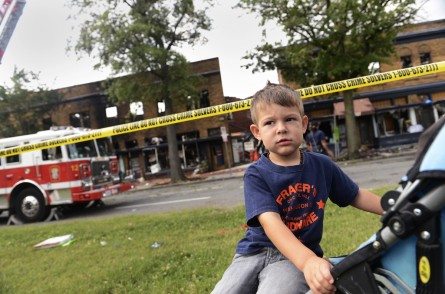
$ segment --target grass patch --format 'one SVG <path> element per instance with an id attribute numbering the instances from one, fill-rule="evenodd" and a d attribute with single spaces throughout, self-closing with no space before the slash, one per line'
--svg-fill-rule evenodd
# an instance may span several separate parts
<path id="1" fill-rule="evenodd" d="M 217 209 L 211 208 L 165 214 L 124 216 L 106 219 L 94 219 L 75 221 L 66 220 L 59 222 L 7 227 L 1 227 L 0 249 L 0 293 L 210 293 L 216 283 L 232 259 L 237 242 L 244 235 L 244 206 L 231 208 Z M 326 209 L 325 232 L 322 245 L 328 256 L 347 254 L 368 238 L 379 228 L 379 218 L 371 214 L 360 212 L 352 208 L 341 209 L 329 202 Z M 70 246 L 45 249 L 34 249 L 33 245 L 48 238 L 66 234 L 74 234 L 74 241 Z M 391 188 L 383 188 L 374 192 L 380 195 Z M 150 247 L 154 242 L 163 242 L 158 248 Z"/>

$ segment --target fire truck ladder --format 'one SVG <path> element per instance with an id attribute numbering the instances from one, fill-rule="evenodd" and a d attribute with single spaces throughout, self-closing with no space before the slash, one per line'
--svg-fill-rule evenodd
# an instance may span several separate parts
<path id="1" fill-rule="evenodd" d="M 26 0 L 0 0 L 2 3 L 0 7 L 0 63 L 10 39 L 13 33 L 17 23 L 23 11 L 23 9 L 26 3 Z"/>

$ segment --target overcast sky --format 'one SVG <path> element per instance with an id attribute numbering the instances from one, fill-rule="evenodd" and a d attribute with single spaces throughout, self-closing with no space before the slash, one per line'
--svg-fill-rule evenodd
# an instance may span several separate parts
<path id="1" fill-rule="evenodd" d="M 67 21 L 70 12 L 62 0 L 27 0 L 26 6 L 9 43 L 0 66 L 0 85 L 9 84 L 15 66 L 20 69 L 40 73 L 40 82 L 51 89 L 71 86 L 105 79 L 110 74 L 106 71 L 98 71 L 93 69 L 93 61 L 86 56 L 80 59 L 72 52 L 66 52 L 68 40 L 77 34 L 73 33 L 73 21 Z M 278 76 L 276 71 L 252 74 L 250 70 L 241 68 L 243 56 L 261 42 L 261 29 L 258 25 L 258 20 L 242 11 L 230 9 L 239 1 L 233 0 L 221 0 L 211 11 L 210 16 L 213 20 L 213 31 L 204 33 L 208 40 L 207 44 L 191 49 L 186 49 L 183 53 L 191 61 L 197 61 L 215 57 L 219 57 L 223 85 L 224 95 L 245 98 L 249 97 L 264 86 L 268 79 L 272 82 L 278 82 Z M 426 21 L 445 18 L 445 0 L 430 0 L 423 15 Z M 278 28 L 270 27 L 268 35 L 275 39 L 281 35 Z"/>

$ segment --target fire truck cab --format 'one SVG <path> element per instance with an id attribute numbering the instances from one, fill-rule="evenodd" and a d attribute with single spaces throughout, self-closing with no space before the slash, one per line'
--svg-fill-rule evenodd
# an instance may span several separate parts
<path id="1" fill-rule="evenodd" d="M 34 150 L 15 155 L 0 158 L 0 212 L 7 211 L 21 222 L 26 223 L 43 221 L 49 216 L 51 208 L 63 205 L 70 205 L 85 206 L 92 201 L 99 200 L 106 197 L 124 192 L 132 188 L 132 183 L 122 181 L 120 177 L 117 158 L 114 154 L 110 138 L 104 138 L 59 146 L 41 150 Z M 84 133 L 90 130 L 70 127 L 56 127 L 48 130 L 29 135 L 0 139 L 0 149 L 35 143 L 66 136 Z"/>

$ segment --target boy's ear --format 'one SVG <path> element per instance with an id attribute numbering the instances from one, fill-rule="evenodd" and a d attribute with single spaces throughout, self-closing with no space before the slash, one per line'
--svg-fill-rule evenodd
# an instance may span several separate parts
<path id="1" fill-rule="evenodd" d="M 253 134 L 256 139 L 261 140 L 261 137 L 258 126 L 254 124 L 252 124 L 251 126 L 250 124 L 250 129 L 252 134 Z"/>
<path id="2" fill-rule="evenodd" d="M 303 134 L 305 132 L 306 132 L 308 125 L 308 118 L 305 114 L 302 119 Z"/>

